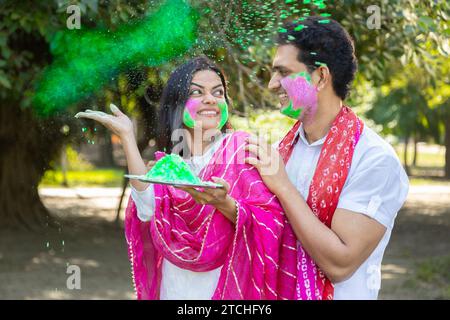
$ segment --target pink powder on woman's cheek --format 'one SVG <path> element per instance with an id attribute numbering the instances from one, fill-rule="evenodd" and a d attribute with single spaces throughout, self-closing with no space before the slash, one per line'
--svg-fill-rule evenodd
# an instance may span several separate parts
<path id="1" fill-rule="evenodd" d="M 310 84 L 307 79 L 302 76 L 297 76 L 294 78 L 286 77 L 281 80 L 281 86 L 285 89 L 288 96 L 293 104 L 293 108 L 294 110 L 302 108 L 304 111 L 302 114 L 314 115 L 317 109 L 317 88 Z"/>
<path id="2" fill-rule="evenodd" d="M 195 120 L 197 111 L 199 108 L 200 104 L 201 104 L 199 100 L 193 98 L 189 98 L 186 103 L 185 107 L 193 119 Z"/>

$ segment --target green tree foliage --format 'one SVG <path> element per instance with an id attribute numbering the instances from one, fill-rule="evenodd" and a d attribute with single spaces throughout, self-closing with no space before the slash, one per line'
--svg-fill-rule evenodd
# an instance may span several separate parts
<path id="1" fill-rule="evenodd" d="M 205 54 L 217 61 L 226 71 L 234 104 L 234 123 L 253 129 L 258 122 L 262 127 L 269 122 L 277 120 L 277 116 L 267 112 L 274 109 L 276 102 L 266 88 L 270 77 L 271 58 L 274 52 L 274 36 L 284 21 L 303 18 L 309 15 L 318 14 L 335 19 L 344 25 L 355 39 L 360 68 L 350 104 L 364 104 L 370 118 L 382 126 L 384 132 L 402 137 L 417 134 L 424 138 L 433 137 L 438 141 L 445 142 L 450 151 L 448 67 L 449 35 L 448 17 L 450 4 L 446 1 L 420 0 L 381 0 L 376 3 L 380 9 L 380 29 L 369 29 L 367 22 L 373 13 L 367 11 L 374 3 L 368 0 L 305 1 L 275 0 L 195 0 L 187 1 L 198 13 L 198 30 L 196 39 L 189 51 L 161 65 L 151 64 L 136 60 L 131 64 L 123 64 L 114 73 L 97 75 L 105 78 L 98 90 L 88 90 L 90 94 L 75 95 L 79 101 L 72 100 L 49 108 L 49 117 L 44 119 L 37 117 L 35 108 L 45 109 L 49 104 L 33 104 L 40 81 L 55 65 L 58 51 L 63 58 L 70 51 L 72 60 L 79 61 L 73 50 L 89 50 L 102 43 L 93 43 L 91 48 L 79 48 L 76 35 L 102 30 L 112 36 L 125 25 L 145 21 L 165 0 L 79 0 L 19 1 L 7 0 L 0 3 L 0 140 L 3 149 L 0 159 L 2 192 L 0 199 L 0 207 L 5 208 L 1 224 L 20 223 L 31 225 L 47 221 L 38 213 L 45 211 L 37 195 L 37 186 L 42 175 L 68 139 L 80 141 L 81 123 L 73 121 L 72 115 L 79 109 L 90 108 L 103 110 L 112 101 L 118 102 L 138 123 L 141 150 L 154 134 L 154 118 L 163 84 L 173 68 L 187 58 L 200 54 Z M 70 37 L 57 38 L 61 31 L 67 32 L 67 6 L 77 4 L 81 10 L 81 31 L 74 30 Z M 278 136 L 286 130 L 287 124 L 280 122 Z M 109 52 L 98 47 L 98 55 L 108 57 Z M 159 33 L 148 33 L 149 39 L 161 37 Z M 58 88 L 69 84 L 56 81 L 53 85 Z M 73 78 L 81 82 L 96 77 Z M 76 83 L 75 88 L 84 88 L 87 83 Z M 108 142 L 108 133 L 99 131 Z M 90 70 L 103 70 L 99 64 Z M 65 123 L 70 130 L 60 130 Z M 13 173 L 21 172 L 23 176 L 18 178 Z M 89 70 L 89 65 L 83 65 L 83 70 Z M 450 166 L 449 151 L 446 166 Z"/>

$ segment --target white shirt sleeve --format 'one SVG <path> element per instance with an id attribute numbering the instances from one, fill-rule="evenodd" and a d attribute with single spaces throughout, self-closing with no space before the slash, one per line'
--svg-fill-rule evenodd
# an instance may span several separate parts
<path id="1" fill-rule="evenodd" d="M 138 217 L 141 221 L 146 222 L 150 220 L 154 213 L 155 204 L 154 191 L 153 184 L 150 184 L 145 190 L 141 191 L 136 190 L 133 186 L 130 185 L 131 189 L 131 196 L 136 205 L 137 213 Z"/>
<path id="2" fill-rule="evenodd" d="M 279 145 L 279 144 L 281 141 L 281 139 L 277 141 L 271 145 L 273 149 L 277 149 Z"/>
<path id="3" fill-rule="evenodd" d="M 348 177 L 340 196 L 339 202 L 337 207 L 364 214 L 374 219 L 389 229 L 392 229 L 397 213 L 400 209 L 405 201 L 408 193 L 409 185 L 408 177 L 400 163 L 394 156 L 384 153 L 380 153 L 370 156 L 359 163 L 359 167 L 354 171 L 353 175 Z"/>

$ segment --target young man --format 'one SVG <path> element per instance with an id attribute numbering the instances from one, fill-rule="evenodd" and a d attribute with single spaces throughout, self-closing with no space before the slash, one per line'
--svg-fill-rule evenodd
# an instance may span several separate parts
<path id="1" fill-rule="evenodd" d="M 245 160 L 257 167 L 269 189 L 278 197 L 298 240 L 306 250 L 298 259 L 312 259 L 318 267 L 317 276 L 322 277 L 325 290 L 324 298 L 345 299 L 376 299 L 380 288 L 382 256 L 389 241 L 395 218 L 408 193 L 408 179 L 392 147 L 369 128 L 343 103 L 349 92 L 357 67 L 353 43 L 347 32 L 334 20 L 324 21 L 319 17 L 310 17 L 305 20 L 285 25 L 286 32 L 279 33 L 277 50 L 273 63 L 273 74 L 268 88 L 279 96 L 282 113 L 300 119 L 276 148 L 271 148 L 262 139 L 250 138 L 248 149 L 255 155 Z M 298 276 L 306 276 L 307 270 L 300 270 Z"/>

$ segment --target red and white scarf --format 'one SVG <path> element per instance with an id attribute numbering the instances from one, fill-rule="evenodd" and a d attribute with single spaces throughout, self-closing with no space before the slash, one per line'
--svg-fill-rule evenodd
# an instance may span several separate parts
<path id="1" fill-rule="evenodd" d="M 321 151 L 317 166 L 310 186 L 307 204 L 320 221 L 330 228 L 333 216 L 339 201 L 339 198 L 348 175 L 350 168 L 355 147 L 363 130 L 364 124 L 348 107 L 343 106 L 332 124 Z M 297 248 L 297 276 L 300 281 L 296 281 L 286 276 L 284 280 L 288 281 L 287 286 L 296 287 L 297 299 L 333 299 L 334 287 L 330 281 L 304 250 L 300 244 Z M 289 159 L 298 138 L 297 132 L 302 121 L 298 121 L 282 140 L 277 149 L 286 164 Z M 294 251 L 284 247 L 281 257 L 292 255 Z"/>

